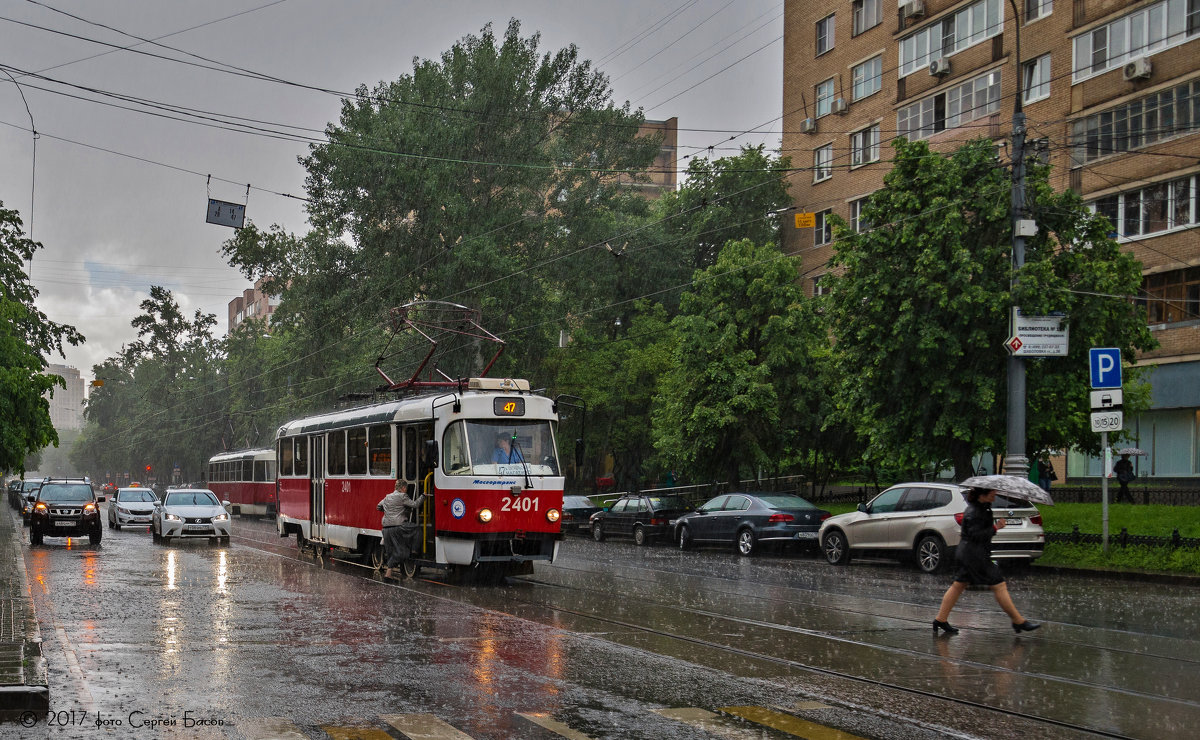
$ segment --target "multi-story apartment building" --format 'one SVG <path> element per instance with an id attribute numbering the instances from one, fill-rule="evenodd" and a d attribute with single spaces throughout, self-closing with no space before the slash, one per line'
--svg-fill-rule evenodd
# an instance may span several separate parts
<path id="1" fill-rule="evenodd" d="M 58 430 L 77 430 L 82 428 L 85 393 L 85 384 L 78 369 L 66 365 L 48 364 L 46 374 L 59 376 L 65 381 L 65 388 L 55 388 L 50 399 L 50 416 L 53 426 Z"/>
<path id="2" fill-rule="evenodd" d="M 269 295 L 262 290 L 262 285 L 266 279 L 262 278 L 255 282 L 254 288 L 244 290 L 242 295 L 230 301 L 228 305 L 228 326 L 227 333 L 232 333 L 237 326 L 245 320 L 253 318 L 265 318 L 269 324 L 271 316 L 278 304 L 278 297 Z"/>
<path id="3" fill-rule="evenodd" d="M 1139 365 L 1151 365 L 1152 409 L 1125 422 L 1148 455 L 1138 460 L 1141 476 L 1200 477 L 1200 124 L 1200 0 L 789 0 L 785 4 L 783 149 L 797 167 L 812 167 L 791 176 L 791 191 L 799 210 L 816 213 L 815 229 L 785 229 L 783 246 L 802 255 L 805 288 L 816 294 L 834 246 L 827 215 L 838 214 L 858 229 L 861 200 L 882 186 L 893 136 L 927 140 L 934 150 L 945 150 L 983 134 L 1000 141 L 1009 137 L 1018 78 L 1027 120 L 1028 154 L 1050 161 L 1055 187 L 1073 189 L 1114 222 L 1118 240 L 1142 263 L 1144 278 L 1140 299 L 1160 348 L 1136 358 Z M 1098 475 L 1100 463 L 1072 454 L 1068 465 L 1070 475 Z"/>

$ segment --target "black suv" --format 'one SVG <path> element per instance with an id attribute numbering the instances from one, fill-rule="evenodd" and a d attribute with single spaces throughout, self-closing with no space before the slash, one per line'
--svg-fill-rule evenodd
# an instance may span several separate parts
<path id="1" fill-rule="evenodd" d="M 47 478 L 42 483 L 30 515 L 30 541 L 32 545 L 41 545 L 44 536 L 61 537 L 88 535 L 92 545 L 99 544 L 102 538 L 101 519 L 98 504 L 104 501 L 104 496 L 96 496 L 89 480 L 85 479 L 59 479 Z"/>

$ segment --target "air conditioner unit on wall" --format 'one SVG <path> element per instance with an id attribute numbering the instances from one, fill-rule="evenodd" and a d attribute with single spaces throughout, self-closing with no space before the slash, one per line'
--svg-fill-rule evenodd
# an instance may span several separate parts
<path id="1" fill-rule="evenodd" d="M 899 0 L 899 9 L 902 16 L 906 18 L 923 16 L 925 12 L 923 0 Z"/>
<path id="2" fill-rule="evenodd" d="M 800 129 L 802 133 L 815 133 L 816 129 L 816 123 L 815 119 L 810 117 L 802 120 Z"/>
<path id="3" fill-rule="evenodd" d="M 950 73 L 950 60 L 943 57 L 939 57 L 931 60 L 928 69 L 928 73 L 932 76 L 944 76 Z"/>
<path id="4" fill-rule="evenodd" d="M 1152 65 L 1150 59 L 1145 57 L 1141 57 L 1132 60 L 1123 66 L 1123 76 L 1126 81 L 1142 79 L 1148 79 L 1152 73 Z"/>
<path id="5" fill-rule="evenodd" d="M 836 98 L 832 104 L 832 113 L 843 114 L 848 113 L 848 104 L 844 98 Z"/>

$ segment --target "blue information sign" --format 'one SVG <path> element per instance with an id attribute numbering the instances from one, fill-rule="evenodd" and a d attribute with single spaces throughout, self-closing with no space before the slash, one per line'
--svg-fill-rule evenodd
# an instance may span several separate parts
<path id="1" fill-rule="evenodd" d="M 1092 389 L 1117 389 L 1122 387 L 1122 372 L 1120 352 L 1120 348 L 1090 348 L 1089 353 L 1090 375 Z"/>

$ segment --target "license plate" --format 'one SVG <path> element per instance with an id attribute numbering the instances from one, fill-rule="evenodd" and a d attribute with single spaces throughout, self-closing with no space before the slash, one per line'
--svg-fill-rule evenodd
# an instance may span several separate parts
<path id="1" fill-rule="evenodd" d="M 212 528 L 205 525 L 186 525 L 185 529 L 190 531 L 199 530 L 208 530 Z"/>
<path id="2" fill-rule="evenodd" d="M 1018 526 L 1023 524 L 1025 521 L 1021 518 L 1006 518 L 1006 525 L 1012 526 L 1016 525 Z"/>
<path id="3" fill-rule="evenodd" d="M 797 539 L 817 539 L 818 535 L 818 532 L 798 532 L 795 537 Z"/>
<path id="4" fill-rule="evenodd" d="M 70 521 L 56 521 L 53 525 L 60 527 L 75 527 L 77 522 Z"/>

